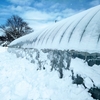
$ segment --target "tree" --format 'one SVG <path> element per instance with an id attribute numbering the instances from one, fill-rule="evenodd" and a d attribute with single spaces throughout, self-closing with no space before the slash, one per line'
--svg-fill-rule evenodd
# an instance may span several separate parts
<path id="1" fill-rule="evenodd" d="M 6 40 L 5 36 L 0 36 L 0 41 L 6 41 Z"/>
<path id="2" fill-rule="evenodd" d="M 29 24 L 24 21 L 23 20 L 22 18 L 16 15 L 13 15 L 11 18 L 7 19 L 6 24 L 0 26 L 0 28 L 4 31 L 7 41 L 11 41 L 10 42 L 20 37 L 29 33 L 33 32 L 32 28 L 31 28 L 27 25 Z"/>

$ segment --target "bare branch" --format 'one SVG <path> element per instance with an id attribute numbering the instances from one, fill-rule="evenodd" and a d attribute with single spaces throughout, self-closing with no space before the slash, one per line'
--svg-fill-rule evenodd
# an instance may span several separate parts
<path id="1" fill-rule="evenodd" d="M 11 18 L 7 19 L 7 21 L 5 25 L 1 25 L 0 28 L 5 32 L 6 36 L 8 39 L 8 40 L 11 39 L 10 41 L 14 40 L 26 34 L 33 32 L 32 28 L 31 28 L 27 25 L 29 24 L 24 21 L 23 20 L 22 18 L 16 15 L 13 15 Z"/>

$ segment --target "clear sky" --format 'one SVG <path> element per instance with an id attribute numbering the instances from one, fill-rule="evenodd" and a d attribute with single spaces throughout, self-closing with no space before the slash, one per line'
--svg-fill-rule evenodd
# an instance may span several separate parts
<path id="1" fill-rule="evenodd" d="M 42 29 L 47 26 L 51 24 L 52 22 L 53 24 L 55 20 L 60 20 L 77 13 L 92 7 L 100 4 L 100 0 L 0 0 L 0 25 L 5 23 L 6 21 L 6 19 L 15 14 L 15 15 L 19 15 L 21 17 L 27 22 L 28 22 L 31 27 L 35 30 L 39 30 Z"/>

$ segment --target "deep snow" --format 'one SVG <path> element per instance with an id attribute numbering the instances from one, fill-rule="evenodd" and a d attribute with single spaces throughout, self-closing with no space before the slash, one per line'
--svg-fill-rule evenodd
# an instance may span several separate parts
<path id="1" fill-rule="evenodd" d="M 11 53 L 7 52 L 7 48 L 1 47 L 0 48 L 0 100 L 94 100 L 91 96 L 91 95 L 92 94 L 88 93 L 88 89 L 93 86 L 93 81 L 92 83 L 91 78 L 94 82 L 96 86 L 100 87 L 100 65 L 98 66 L 94 65 L 93 67 L 90 67 L 81 60 L 77 58 L 71 60 L 71 64 L 70 68 L 73 69 L 74 73 L 77 74 L 81 75 L 84 78 L 87 89 L 85 89 L 83 85 L 80 85 L 72 84 L 71 73 L 69 70 L 64 70 L 64 76 L 61 80 L 59 77 L 59 73 L 58 72 L 54 70 L 51 73 L 50 69 L 50 65 L 48 63 L 48 68 L 44 70 L 37 70 L 37 64 L 30 63 L 29 61 L 24 58 L 17 58 L 16 55 Z"/>

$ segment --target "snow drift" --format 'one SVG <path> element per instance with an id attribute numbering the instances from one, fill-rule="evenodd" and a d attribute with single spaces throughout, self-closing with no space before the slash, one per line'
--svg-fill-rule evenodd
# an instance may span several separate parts
<path id="1" fill-rule="evenodd" d="M 16 88 L 14 92 L 14 94 L 9 94 L 12 96 L 9 98 L 15 97 L 24 98 L 24 99 L 25 100 L 32 100 L 30 99 L 37 100 L 76 100 L 74 99 L 81 100 L 96 100 L 94 99 L 100 100 L 100 65 L 98 65 L 94 64 L 92 67 L 88 65 L 86 61 L 82 59 L 77 58 L 71 58 L 76 56 L 71 56 L 69 52 L 68 51 L 43 49 L 43 50 L 20 48 L 10 48 L 8 49 L 11 54 L 11 56 L 13 56 L 12 53 L 16 54 L 19 60 L 18 61 L 13 69 L 14 70 L 18 71 L 18 73 L 17 78 L 20 74 L 21 77 L 25 77 L 20 81 L 19 79 L 18 84 L 18 86 L 16 83 Z M 25 63 L 28 61 L 23 62 L 23 63 L 24 64 L 19 66 L 20 62 L 21 64 L 22 62 L 21 58 L 26 59 L 32 63 Z M 16 65 L 17 63 L 20 68 L 16 69 Z M 19 99 L 19 100 L 23 100 L 23 99 Z M 21 71 L 25 70 L 24 71 L 24 72 Z M 21 93 L 19 92 L 20 90 L 21 92 Z"/>
<path id="2" fill-rule="evenodd" d="M 89 67 L 83 60 L 77 58 L 75 59 L 71 59 L 70 68 L 70 70 L 63 70 L 63 78 L 59 78 L 59 73 L 55 70 L 50 70 L 52 66 L 50 64 L 50 60 L 52 57 L 52 51 L 51 51 L 49 56 L 48 54 L 49 59 L 47 59 L 47 55 L 46 50 L 44 54 L 41 50 L 40 53 L 40 57 L 36 56 L 36 50 L 33 52 L 32 48 L 31 51 L 34 54 L 31 56 L 28 55 L 29 49 L 27 52 L 23 52 L 25 51 L 20 49 L 15 50 L 17 55 L 18 53 L 21 54 L 16 56 L 16 55 L 11 53 L 8 53 L 5 48 L 1 48 L 0 46 L 0 100 L 94 100 L 96 99 L 92 99 L 95 98 L 97 99 L 99 96 L 100 90 L 95 88 L 98 87 L 100 87 L 100 66 L 94 65 L 93 67 Z M 41 70 L 39 70 L 38 60 L 39 61 L 41 61 Z M 33 60 L 30 64 L 31 57 L 33 57 L 34 61 Z M 55 52 L 54 57 L 55 57 L 54 60 L 57 57 Z M 29 61 L 25 59 L 26 56 L 28 60 L 29 58 Z M 64 60 L 64 64 L 66 67 L 66 64 Z M 65 60 L 66 56 L 66 54 L 64 58 Z M 43 65 L 45 68 L 45 69 L 42 67 Z M 23 58 L 19 57 L 22 56 Z M 59 51 L 59 52 L 63 53 L 60 51 Z M 57 65 L 56 63 L 56 65 L 55 68 Z"/>

